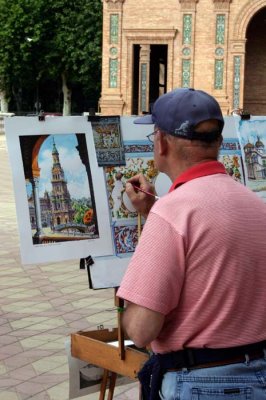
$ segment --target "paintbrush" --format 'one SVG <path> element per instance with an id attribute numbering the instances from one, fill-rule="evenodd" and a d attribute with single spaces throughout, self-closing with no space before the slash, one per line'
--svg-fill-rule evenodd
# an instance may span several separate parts
<path id="1" fill-rule="evenodd" d="M 153 196 L 157 201 L 159 198 L 160 197 L 150 192 L 146 191 L 143 189 L 142 189 L 139 187 L 133 184 L 132 185 L 134 188 L 135 189 L 144 193 L 148 195 Z"/>

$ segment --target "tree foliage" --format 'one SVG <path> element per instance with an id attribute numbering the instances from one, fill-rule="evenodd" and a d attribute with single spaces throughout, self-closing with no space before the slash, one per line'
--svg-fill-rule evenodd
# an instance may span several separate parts
<path id="1" fill-rule="evenodd" d="M 0 0 L 0 38 L 1 42 L 0 53 L 0 90 L 4 91 L 11 100 L 12 96 L 16 101 L 17 107 L 23 107 L 23 97 L 27 98 L 26 93 L 39 91 L 38 95 L 42 97 L 41 89 L 48 83 L 56 87 L 61 85 L 62 73 L 66 77 L 68 88 L 72 89 L 78 86 L 82 93 L 93 100 L 96 105 L 100 93 L 101 67 L 102 19 L 102 0 Z"/>

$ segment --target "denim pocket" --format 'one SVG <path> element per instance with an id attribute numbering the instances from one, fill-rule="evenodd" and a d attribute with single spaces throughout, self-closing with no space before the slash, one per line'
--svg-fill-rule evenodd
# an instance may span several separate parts
<path id="1" fill-rule="evenodd" d="M 252 400 L 252 388 L 242 387 L 225 386 L 227 387 L 213 388 L 206 388 L 202 387 L 198 388 L 192 387 L 192 400 L 248 400 Z"/>

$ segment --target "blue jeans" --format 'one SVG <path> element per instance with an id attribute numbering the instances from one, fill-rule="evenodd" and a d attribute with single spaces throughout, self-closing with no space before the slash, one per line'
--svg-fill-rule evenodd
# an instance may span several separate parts
<path id="1" fill-rule="evenodd" d="M 242 363 L 234 364 L 223 366 L 200 369 L 188 370 L 185 369 L 177 372 L 167 372 L 163 378 L 160 395 L 161 399 L 166 400 L 261 400 L 266 399 L 266 357 L 249 362 L 248 357 L 246 362 Z"/>

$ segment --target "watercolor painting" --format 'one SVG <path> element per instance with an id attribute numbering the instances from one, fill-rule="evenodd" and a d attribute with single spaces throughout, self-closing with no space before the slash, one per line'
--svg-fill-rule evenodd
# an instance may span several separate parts
<path id="1" fill-rule="evenodd" d="M 18 225 L 20 240 L 21 259 L 23 264 L 32 264 L 85 258 L 89 256 L 93 257 L 111 256 L 115 254 L 112 233 L 110 213 L 106 190 L 105 177 L 103 168 L 98 166 L 95 150 L 92 128 L 86 117 L 54 117 L 41 120 L 36 117 L 14 117 L 8 119 L 5 124 L 8 150 L 12 172 Z"/>
<path id="2" fill-rule="evenodd" d="M 98 164 L 99 166 L 114 165 L 125 165 L 124 149 L 120 126 L 120 116 L 112 116 L 108 117 L 102 116 L 92 116 L 87 118 L 91 123 L 93 134 Z"/>
<path id="3" fill-rule="evenodd" d="M 247 178 L 246 181 L 247 186 L 266 202 L 266 120 L 264 116 L 260 118 L 245 120 L 240 120 L 238 130 L 239 139 L 242 151 L 245 169 Z"/>
<path id="4" fill-rule="evenodd" d="M 33 240 L 33 244 L 52 243 L 73 240 L 95 239 L 99 237 L 96 210 L 89 163 L 85 166 L 81 160 L 81 156 L 88 158 L 85 134 L 70 134 L 68 135 L 53 135 L 37 137 L 33 149 L 33 158 L 31 172 L 25 163 L 29 161 L 24 151 L 32 145 L 33 137 L 25 136 L 20 136 L 21 149 L 24 166 L 28 205 Z M 78 145 L 83 142 L 85 155 L 79 154 Z"/>
<path id="5" fill-rule="evenodd" d="M 137 214 L 130 201 L 125 193 L 125 184 L 127 180 L 138 173 L 142 173 L 152 184 L 158 174 L 158 170 L 155 168 L 152 156 L 148 157 L 142 157 L 138 155 L 131 155 L 130 157 L 126 155 L 126 165 L 117 167 L 106 167 L 105 170 L 109 204 L 113 220 L 136 218 Z"/>
<path id="6" fill-rule="evenodd" d="M 245 185 L 245 178 L 243 166 L 243 163 L 240 144 L 237 138 L 224 138 L 220 148 L 220 151 L 218 160 L 224 165 L 227 172 L 233 179 Z"/>

